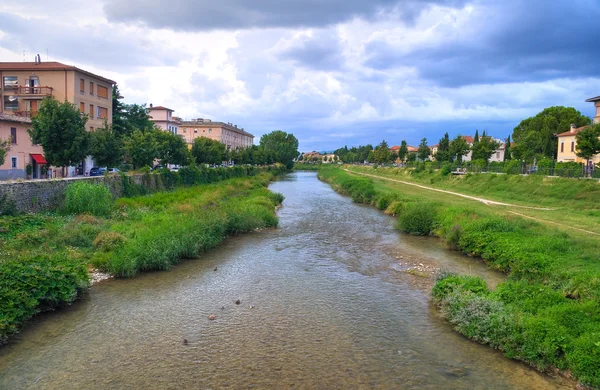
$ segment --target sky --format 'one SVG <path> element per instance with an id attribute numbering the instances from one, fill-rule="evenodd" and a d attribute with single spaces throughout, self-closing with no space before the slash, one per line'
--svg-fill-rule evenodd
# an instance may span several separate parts
<path id="1" fill-rule="evenodd" d="M 385 141 L 394 146 L 404 140 L 416 146 L 424 136 L 433 145 L 444 135 L 473 135 L 476 129 L 504 140 L 521 120 L 536 114 L 547 106 L 571 106 L 592 117 L 595 107 L 585 99 L 600 95 L 600 1 L 596 0 L 225 0 L 87 0 L 30 0 L 29 2 L 0 2 L 0 61 L 32 61 L 39 52 L 42 61 L 61 61 L 116 80 L 126 103 L 165 105 L 185 119 L 202 118 L 234 123 L 255 135 L 255 144 L 263 134 L 279 129 L 294 134 L 299 140 L 301 151 L 321 151 Z"/>

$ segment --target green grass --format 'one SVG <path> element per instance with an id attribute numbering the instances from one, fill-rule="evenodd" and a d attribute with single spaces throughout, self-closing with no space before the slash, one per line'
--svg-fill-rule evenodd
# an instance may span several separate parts
<path id="1" fill-rule="evenodd" d="M 450 247 L 470 255 L 483 258 L 492 267 L 506 273 L 509 277 L 493 291 L 489 290 L 483 280 L 475 277 L 455 275 L 441 275 L 432 292 L 432 296 L 444 315 L 461 334 L 501 350 L 509 357 L 523 361 L 543 371 L 553 367 L 569 371 L 584 384 L 600 389 L 600 239 L 592 235 L 579 234 L 569 229 L 549 228 L 546 224 L 510 214 L 504 207 L 492 207 L 476 202 L 403 184 L 358 176 L 336 168 L 324 168 L 319 171 L 319 177 L 328 182 L 335 188 L 355 198 L 362 188 L 369 188 L 370 204 L 377 206 L 381 199 L 395 198 L 386 211 L 399 216 L 399 228 L 414 234 L 427 234 L 428 230 L 448 243 Z M 507 184 L 515 194 L 524 194 L 537 184 L 547 186 L 537 178 L 478 178 L 474 175 L 454 186 L 462 185 L 468 180 L 477 182 L 478 195 L 504 200 L 501 194 Z M 596 190 L 596 184 L 588 181 L 571 180 L 569 186 L 561 181 L 556 185 L 564 189 L 569 188 L 569 197 L 576 198 L 572 207 L 582 207 L 578 199 L 589 199 Z M 548 196 L 545 205 L 570 204 L 569 198 L 560 194 L 561 189 L 543 188 L 531 195 L 529 202 L 537 202 L 539 197 Z M 398 170 L 383 170 L 379 168 L 365 172 L 411 180 L 408 173 Z M 490 190 L 489 194 L 483 192 L 486 185 Z M 452 187 L 446 183 L 444 188 Z"/>
<path id="2" fill-rule="evenodd" d="M 88 268 L 93 266 L 119 277 L 131 277 L 145 271 L 167 270 L 184 258 L 195 258 L 203 252 L 216 246 L 229 236 L 258 229 L 277 226 L 278 220 L 274 208 L 283 201 L 283 195 L 271 193 L 266 187 L 277 170 L 246 172 L 231 174 L 217 173 L 210 177 L 210 184 L 181 187 L 148 195 L 119 199 L 101 207 L 87 205 L 86 199 L 106 200 L 105 187 L 75 185 L 65 205 L 65 212 L 33 215 L 7 216 L 0 218 L 0 345 L 20 329 L 27 320 L 37 313 L 70 304 L 85 291 L 88 285 Z M 239 174 L 244 176 L 251 173 L 253 177 L 234 177 Z"/>

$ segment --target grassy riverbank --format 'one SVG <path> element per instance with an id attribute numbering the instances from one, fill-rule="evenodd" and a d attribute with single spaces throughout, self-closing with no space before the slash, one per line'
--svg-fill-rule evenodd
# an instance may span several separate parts
<path id="1" fill-rule="evenodd" d="M 270 192 L 266 187 L 278 169 L 268 171 L 239 171 L 239 178 L 226 179 L 229 173 L 214 177 L 211 184 L 178 187 L 171 191 L 160 192 L 150 195 L 113 200 L 102 195 L 108 191 L 103 187 L 83 183 L 68 189 L 63 212 L 0 218 L 0 343 L 4 342 L 35 314 L 71 303 L 86 290 L 89 284 L 88 270 L 93 267 L 120 277 L 133 277 L 139 272 L 168 269 L 182 259 L 192 258 L 217 245 L 228 236 L 277 225 L 275 207 L 283 201 L 282 195 Z M 186 174 L 198 176 L 196 182 L 207 178 L 199 171 Z M 93 204 L 89 203 L 89 194 L 97 194 Z M 86 213 L 91 210 L 95 215 Z"/>
<path id="2" fill-rule="evenodd" d="M 463 335 L 503 351 L 509 357 L 523 361 L 543 371 L 556 368 L 570 372 L 583 383 L 600 389 L 600 239 L 592 235 L 579 234 L 567 229 L 550 228 L 545 224 L 510 214 L 507 207 L 490 207 L 479 202 L 403 184 L 357 176 L 340 169 L 332 167 L 320 169 L 319 176 L 338 190 L 351 196 L 355 201 L 370 204 L 398 217 L 398 227 L 413 234 L 433 234 L 445 240 L 450 247 L 470 255 L 483 258 L 491 266 L 507 273 L 508 279 L 491 292 L 482 280 L 471 276 L 442 275 L 436 283 L 432 295 L 444 315 Z M 529 204 L 541 203 L 554 206 L 570 204 L 567 196 L 561 195 L 562 190 L 553 186 L 565 186 L 577 206 L 588 210 L 580 215 L 593 219 L 598 206 L 587 203 L 597 189 L 592 182 L 572 181 L 568 183 L 548 184 L 550 188 L 533 192 L 529 197 Z M 481 180 L 479 195 L 508 201 L 510 192 L 526 194 L 536 183 L 511 179 L 491 179 L 487 177 L 465 179 L 477 183 Z M 369 173 L 397 176 L 392 170 L 371 169 Z M 495 180 L 506 183 L 496 186 L 488 183 Z M 448 179 L 447 187 L 465 183 L 453 183 Z M 498 194 L 504 191 L 507 195 L 503 198 Z M 500 190 L 506 184 L 511 189 Z M 570 212 L 571 206 L 562 212 Z M 487 185 L 489 193 L 483 192 Z"/>

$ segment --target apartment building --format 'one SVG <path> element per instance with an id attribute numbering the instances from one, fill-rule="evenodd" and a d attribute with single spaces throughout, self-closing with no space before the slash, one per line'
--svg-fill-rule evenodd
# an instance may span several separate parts
<path id="1" fill-rule="evenodd" d="M 181 121 L 179 127 L 181 136 L 185 139 L 188 144 L 193 144 L 194 140 L 199 137 L 206 137 L 220 142 L 226 145 L 227 149 L 239 149 L 249 147 L 253 145 L 254 136 L 233 124 L 220 122 L 214 122 L 209 119 L 198 118 L 190 121 Z"/>
<path id="2" fill-rule="evenodd" d="M 16 122 L 20 125 L 16 127 L 18 133 L 17 138 L 18 143 L 23 142 L 25 146 L 12 147 L 8 154 L 7 162 L 0 167 L 0 171 L 10 170 L 12 173 L 5 172 L 0 175 L 12 175 L 16 172 L 23 171 L 28 164 L 33 165 L 37 164 L 33 156 L 40 154 L 37 146 L 31 145 L 28 135 L 24 136 L 23 129 L 30 124 L 30 119 L 38 110 L 43 98 L 51 96 L 60 101 L 67 101 L 75 105 L 83 113 L 89 115 L 87 130 L 92 131 L 96 128 L 104 126 L 105 122 L 112 125 L 112 87 L 116 82 L 76 67 L 56 62 L 38 62 L 0 62 L 0 114 L 3 114 L 2 128 L 13 128 Z M 93 165 L 93 160 L 89 157 L 77 167 L 72 167 L 68 170 L 70 176 L 78 172 L 87 172 Z M 10 165 L 14 161 L 12 157 L 17 157 L 17 166 L 16 171 Z M 26 153 L 22 157 L 15 155 L 17 153 Z"/>
<path id="3" fill-rule="evenodd" d="M 179 127 L 181 124 L 181 119 L 177 117 L 173 116 L 174 110 L 161 106 L 153 106 L 151 103 L 148 109 L 148 114 L 150 118 L 155 124 L 157 126 L 163 130 L 168 131 L 174 134 L 179 134 Z"/>

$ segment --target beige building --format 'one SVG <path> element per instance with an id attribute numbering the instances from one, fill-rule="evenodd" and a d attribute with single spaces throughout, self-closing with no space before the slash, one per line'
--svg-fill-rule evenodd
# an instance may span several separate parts
<path id="1" fill-rule="evenodd" d="M 209 119 L 204 119 L 201 118 L 189 121 L 181 121 L 179 127 L 181 136 L 185 139 L 188 144 L 193 144 L 194 140 L 199 137 L 206 137 L 220 142 L 226 145 L 226 149 L 239 149 L 249 147 L 253 145 L 254 136 L 233 124 L 220 122 L 214 122 Z"/>
<path id="2" fill-rule="evenodd" d="M 588 161 L 576 156 L 576 146 L 577 144 L 576 137 L 579 132 L 588 126 L 585 126 L 577 128 L 573 123 L 568 131 L 557 135 L 558 144 L 557 161 L 560 162 L 572 162 L 585 163 Z M 600 96 L 599 96 L 585 100 L 588 102 L 593 102 L 596 108 L 596 114 L 593 120 L 594 124 L 600 124 Z M 600 164 L 600 154 L 599 154 L 592 157 L 591 161 L 595 164 Z"/>
<path id="3" fill-rule="evenodd" d="M 36 114 L 43 98 L 51 96 L 61 102 L 66 100 L 74 105 L 83 113 L 88 114 L 87 130 L 92 131 L 96 128 L 103 126 L 105 122 L 112 125 L 112 87 L 115 82 L 76 67 L 56 62 L 0 62 L 0 113 L 12 118 L 13 122 L 3 119 L 3 128 L 12 128 L 11 123 L 19 123 L 26 128 L 30 122 L 29 118 Z M 39 147 L 35 147 L 27 140 L 30 157 L 24 157 L 22 162 L 26 165 L 35 163 L 32 155 L 39 154 Z M 93 160 L 89 157 L 77 167 L 80 172 L 87 172 L 93 165 Z M 75 173 L 76 167 L 70 167 L 69 176 Z M 19 137 L 18 142 L 26 144 L 23 136 Z M 6 163 L 0 169 L 5 170 Z M 25 150 L 18 152 L 28 154 Z M 10 153 L 8 163 L 11 163 Z M 19 166 L 24 165 L 18 161 Z"/>
<path id="4" fill-rule="evenodd" d="M 0 165 L 0 180 L 4 180 L 22 178 L 26 178 L 26 166 L 31 163 L 32 169 L 31 178 L 39 178 L 43 177 L 44 170 L 43 166 L 46 165 L 42 147 L 38 145 L 33 145 L 27 131 L 31 123 L 30 118 L 0 113 L 0 139 L 4 140 L 11 138 L 10 148 L 6 156 L 4 164 Z"/>
<path id="5" fill-rule="evenodd" d="M 595 124 L 599 124 L 600 122 L 600 96 L 596 96 L 598 97 L 591 98 L 586 100 L 586 102 L 593 102 L 596 108 L 596 113 L 593 119 L 593 123 Z"/>
<path id="6" fill-rule="evenodd" d="M 150 118 L 155 124 L 157 126 L 163 130 L 168 131 L 174 134 L 179 134 L 179 127 L 181 123 L 180 118 L 173 116 L 174 110 L 161 106 L 153 106 L 151 103 L 148 109 L 148 114 Z"/>

